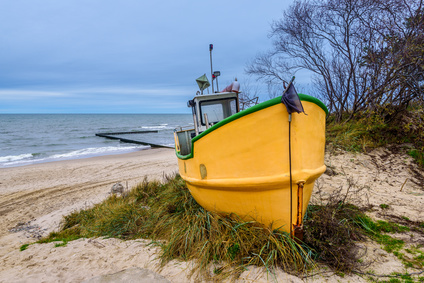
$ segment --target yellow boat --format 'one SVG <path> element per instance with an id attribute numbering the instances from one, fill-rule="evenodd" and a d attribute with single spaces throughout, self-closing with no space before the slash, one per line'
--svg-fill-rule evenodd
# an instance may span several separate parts
<path id="1" fill-rule="evenodd" d="M 290 232 L 290 223 L 295 224 L 295 228 L 301 225 L 312 191 L 315 181 L 325 170 L 324 160 L 326 107 L 317 99 L 306 95 L 298 94 L 307 115 L 294 113 L 292 120 L 291 146 L 292 154 L 292 202 L 290 206 L 290 179 L 288 133 L 289 127 L 287 110 L 280 97 L 275 98 L 225 118 L 192 138 L 195 129 L 175 131 L 176 154 L 178 158 L 179 171 L 196 201 L 207 210 L 225 213 L 234 213 L 247 219 L 253 219 L 268 226 Z M 217 101 L 224 108 L 230 109 L 231 101 L 237 101 L 237 93 L 227 93 L 201 96 L 194 98 L 198 113 L 204 113 L 203 104 L 207 102 L 209 108 L 213 101 Z M 205 122 L 200 119 L 200 125 Z"/>
<path id="2" fill-rule="evenodd" d="M 295 234 L 302 229 L 302 222 L 316 180 L 326 169 L 324 162 L 325 138 L 325 121 L 328 110 L 320 100 L 304 94 L 298 94 L 306 114 L 293 114 L 291 122 L 286 108 L 279 97 L 266 101 L 238 113 L 238 93 L 227 92 L 204 95 L 198 95 L 188 102 L 193 111 L 194 129 L 176 129 L 174 135 L 180 175 L 186 182 L 188 188 L 197 202 L 207 210 L 225 214 L 234 213 L 248 220 L 253 219 L 269 227 Z M 291 123 L 291 154 L 289 150 L 289 127 Z"/>

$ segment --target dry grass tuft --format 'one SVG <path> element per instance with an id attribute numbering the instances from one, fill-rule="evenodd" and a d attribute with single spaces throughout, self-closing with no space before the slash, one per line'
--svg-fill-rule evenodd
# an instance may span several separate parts
<path id="1" fill-rule="evenodd" d="M 162 267 L 171 260 L 176 259 L 193 261 L 195 265 L 192 270 L 204 279 L 219 280 L 230 277 L 237 278 L 249 265 L 262 266 L 271 274 L 277 269 L 282 269 L 287 272 L 298 275 L 303 274 L 314 268 L 318 262 L 326 265 L 337 271 L 350 272 L 360 268 L 358 249 L 355 243 L 367 236 L 386 246 L 387 250 L 398 251 L 402 245 L 380 232 L 400 231 L 400 226 L 385 222 L 374 222 L 364 214 L 364 210 L 348 203 L 360 194 L 360 190 L 355 190 L 353 181 L 345 194 L 338 189 L 330 196 L 319 200 L 317 204 L 310 205 L 304 222 L 305 230 L 304 242 L 300 243 L 295 241 L 286 233 L 265 228 L 255 221 L 244 221 L 236 215 L 222 215 L 204 210 L 192 197 L 183 180 L 178 176 L 168 177 L 165 183 L 144 181 L 123 196 L 112 195 L 105 202 L 96 205 L 92 208 L 75 212 L 65 217 L 61 231 L 53 233 L 39 242 L 60 241 L 66 242 L 82 237 L 114 237 L 124 239 L 147 238 L 162 249 L 159 256 Z"/>
<path id="2" fill-rule="evenodd" d="M 184 182 L 179 176 L 167 177 L 166 183 L 145 181 L 132 189 L 128 194 L 121 196 L 112 195 L 105 202 L 95 205 L 93 208 L 72 213 L 64 218 L 64 223 L 61 231 L 50 235 L 50 240 L 60 240 L 70 238 L 103 236 L 127 239 L 142 238 L 149 238 L 163 249 L 159 256 L 162 266 L 172 259 L 191 260 L 197 265 L 193 270 L 200 270 L 199 274 L 207 278 L 220 279 L 239 276 L 249 265 L 263 266 L 271 273 L 277 268 L 281 268 L 290 273 L 302 273 L 314 267 L 315 263 L 312 258 L 313 253 L 308 247 L 291 239 L 288 234 L 277 230 L 272 231 L 263 227 L 255 221 L 245 222 L 236 215 L 222 215 L 204 210 L 192 197 Z M 43 243 L 49 240 L 44 238 Z"/>

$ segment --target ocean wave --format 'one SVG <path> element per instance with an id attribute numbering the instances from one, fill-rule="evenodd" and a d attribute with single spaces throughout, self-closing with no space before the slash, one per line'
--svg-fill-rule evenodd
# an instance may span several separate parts
<path id="1" fill-rule="evenodd" d="M 173 131 L 176 125 L 186 125 L 193 122 L 191 114 L 183 115 L 159 115 L 137 114 L 133 115 L 75 114 L 59 114 L 55 115 L 41 114 L 28 115 L 13 115 L 7 116 L 10 121 L 1 129 L 3 141 L 0 156 L 0 167 L 19 166 L 68 159 L 73 159 L 112 154 L 118 154 L 143 149 L 143 147 L 133 148 L 136 144 L 129 144 L 107 139 L 96 137 L 94 133 L 112 132 L 157 131 L 157 133 L 134 134 L 130 136 L 121 135 L 125 138 L 149 142 L 155 144 L 170 145 L 174 142 Z"/>
<path id="2" fill-rule="evenodd" d="M 108 146 L 110 147 L 86 148 L 72 151 L 64 153 L 56 154 L 49 156 L 41 158 L 33 158 L 41 155 L 37 153 L 35 154 L 24 154 L 13 156 L 8 156 L 0 157 L 0 167 L 20 166 L 24 165 L 47 162 L 63 160 L 75 159 L 98 156 L 105 155 L 109 155 L 126 153 L 138 150 L 148 149 L 150 146 L 139 145 L 135 146 L 120 146 L 116 147 Z"/>
<path id="3" fill-rule="evenodd" d="M 160 124 L 162 125 L 152 126 L 144 126 L 140 127 L 143 129 L 152 130 L 171 130 L 175 128 L 173 127 L 168 126 L 168 124 Z"/>
<path id="4" fill-rule="evenodd" d="M 157 126 L 143 126 L 140 128 L 147 129 L 163 129 L 167 127 L 164 125 L 159 125 Z"/>
<path id="5" fill-rule="evenodd" d="M 28 154 L 12 155 L 8 156 L 4 156 L 0 157 L 0 163 L 14 162 L 16 161 L 28 159 L 33 158 L 33 154 L 27 153 Z"/>
<path id="6" fill-rule="evenodd" d="M 140 149 L 142 149 L 151 148 L 148 146 L 134 146 L 118 147 L 108 146 L 110 147 L 88 148 L 82 149 L 69 152 L 61 154 L 57 154 L 50 156 L 50 158 L 55 159 L 59 159 L 78 158 L 84 156 L 94 156 L 111 154 L 118 153 L 122 153 Z"/>

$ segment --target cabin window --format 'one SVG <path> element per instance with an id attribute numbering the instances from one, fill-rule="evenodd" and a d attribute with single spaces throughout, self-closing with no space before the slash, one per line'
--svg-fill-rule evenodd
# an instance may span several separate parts
<path id="1" fill-rule="evenodd" d="M 236 98 L 225 99 L 220 99 L 200 102 L 200 116 L 202 125 L 206 125 L 204 114 L 207 114 L 209 123 L 213 123 L 214 124 L 238 112 L 238 106 L 236 102 Z"/>

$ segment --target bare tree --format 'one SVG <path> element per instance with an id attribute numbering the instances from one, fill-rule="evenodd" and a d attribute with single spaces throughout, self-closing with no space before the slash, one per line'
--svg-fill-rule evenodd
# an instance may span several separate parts
<path id="1" fill-rule="evenodd" d="M 258 104 L 259 100 L 259 89 L 258 85 L 252 85 L 251 81 L 250 79 L 246 79 L 243 83 L 242 88 L 242 92 L 239 94 L 240 110 L 244 110 L 254 105 Z"/>
<path id="2" fill-rule="evenodd" d="M 392 0 L 387 1 L 382 1 L 379 6 L 379 17 L 373 22 L 364 21 L 364 23 L 369 29 L 374 30 L 374 40 L 369 42 L 369 46 L 365 49 L 364 64 L 368 70 L 372 75 L 368 83 L 367 106 L 370 110 L 377 111 L 380 109 L 385 109 L 388 105 L 397 107 L 395 112 L 401 111 L 412 100 L 416 99 L 423 100 L 424 64 L 424 9 L 422 1 Z"/>
<path id="3" fill-rule="evenodd" d="M 282 19 L 273 23 L 270 37 L 274 38 L 272 51 L 256 57 L 247 69 L 247 73 L 255 75 L 269 83 L 285 80 L 299 69 L 305 69 L 314 73 L 314 83 L 322 98 L 339 121 L 344 113 L 354 114 L 355 112 L 386 103 L 407 103 L 410 98 L 396 99 L 410 89 L 411 79 L 399 79 L 400 72 L 406 76 L 408 68 L 414 65 L 414 78 L 419 80 L 420 66 L 422 71 L 422 44 L 416 37 L 422 30 L 422 0 L 313 0 L 309 1 L 296 1 L 283 15 Z M 419 93 L 415 91 L 410 93 L 412 98 Z M 405 52 L 410 55 L 405 60 Z M 392 60 L 389 64 L 387 58 Z"/>

